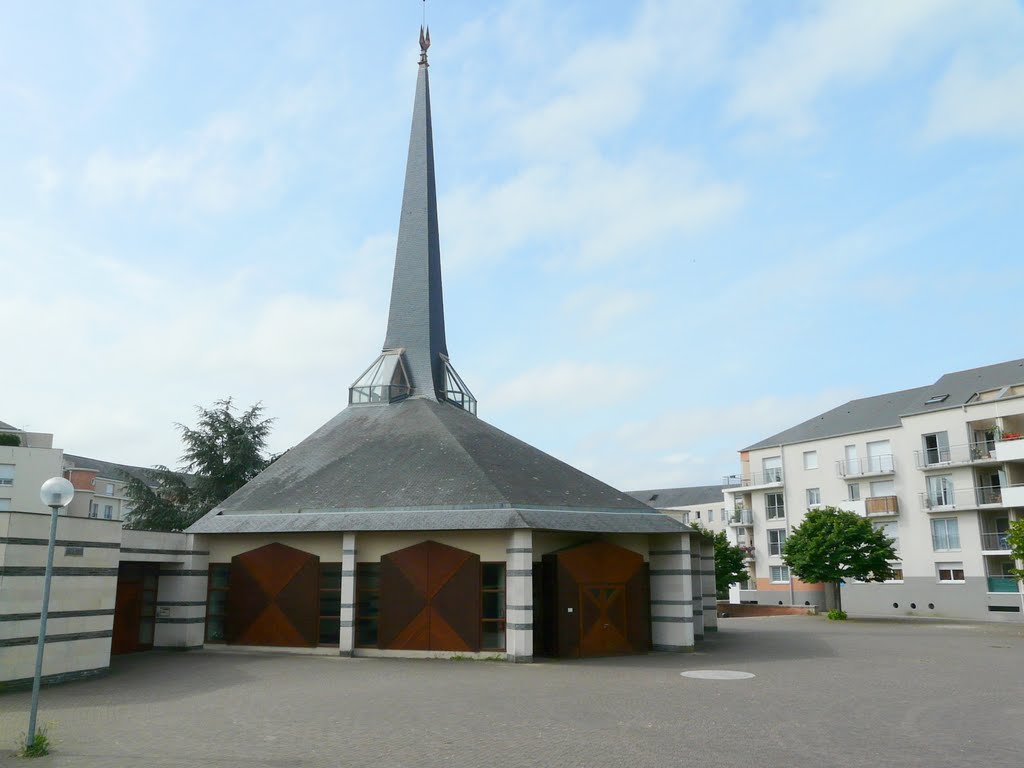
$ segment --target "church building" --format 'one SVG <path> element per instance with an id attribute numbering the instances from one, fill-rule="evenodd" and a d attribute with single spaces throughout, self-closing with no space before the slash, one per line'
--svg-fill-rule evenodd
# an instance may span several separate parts
<path id="1" fill-rule="evenodd" d="M 427 54 L 430 33 L 423 30 L 388 323 L 381 354 L 349 388 L 347 407 L 191 527 L 195 548 L 208 552 L 208 570 L 182 573 L 206 580 L 204 645 L 324 647 L 347 656 L 472 656 L 527 661 L 535 655 L 570 657 L 689 650 L 704 630 L 716 627 L 712 546 L 693 529 L 488 424 L 476 415 L 477 401 L 456 370 L 446 344 Z"/>

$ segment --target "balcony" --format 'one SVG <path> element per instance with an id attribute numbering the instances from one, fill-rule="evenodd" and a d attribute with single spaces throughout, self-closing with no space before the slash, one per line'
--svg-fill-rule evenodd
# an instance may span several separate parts
<path id="1" fill-rule="evenodd" d="M 753 512 L 750 508 L 737 507 L 729 519 L 728 524 L 733 527 L 753 526 Z"/>
<path id="2" fill-rule="evenodd" d="M 1007 540 L 1008 532 L 986 532 L 984 531 L 980 534 L 981 538 L 982 549 L 987 551 L 1002 552 L 1008 552 L 1010 548 Z"/>
<path id="3" fill-rule="evenodd" d="M 892 495 L 890 496 L 869 497 L 865 499 L 865 516 L 894 516 L 899 514 L 898 496 Z"/>
<path id="4" fill-rule="evenodd" d="M 728 476 L 723 479 L 723 484 L 730 485 L 734 487 L 741 487 L 747 490 L 752 490 L 760 488 L 775 487 L 779 487 L 783 485 L 783 472 L 781 468 L 774 468 L 759 472 L 754 472 L 738 478 L 735 476 Z"/>
<path id="5" fill-rule="evenodd" d="M 916 466 L 920 469 L 925 470 L 955 465 L 960 465 L 994 463 L 1001 461 L 996 455 L 996 442 L 977 442 L 931 448 L 914 452 Z"/>
<path id="6" fill-rule="evenodd" d="M 740 544 L 739 548 L 744 554 L 744 561 L 753 561 L 755 558 L 754 553 L 756 548 L 752 545 L 746 546 Z"/>
<path id="7" fill-rule="evenodd" d="M 994 454 L 996 459 L 1001 462 L 1024 461 L 1024 438 L 1018 433 L 1008 433 L 1003 433 L 1001 438 L 995 442 L 995 449 Z"/>
<path id="8" fill-rule="evenodd" d="M 1014 576 L 987 576 L 987 591 L 990 593 L 1020 593 L 1019 582 Z"/>
<path id="9" fill-rule="evenodd" d="M 857 458 L 836 461 L 837 476 L 845 478 L 895 474 L 895 463 L 894 456 L 890 454 L 871 456 L 861 459 Z"/>
<path id="10" fill-rule="evenodd" d="M 930 492 L 920 493 L 919 497 L 922 509 L 929 512 L 937 511 L 942 512 L 960 509 L 976 509 L 980 507 L 1001 507 L 1006 506 L 1003 499 L 1003 490 L 1010 490 L 997 486 L 980 486 L 961 490 L 946 489 L 938 492 Z"/>

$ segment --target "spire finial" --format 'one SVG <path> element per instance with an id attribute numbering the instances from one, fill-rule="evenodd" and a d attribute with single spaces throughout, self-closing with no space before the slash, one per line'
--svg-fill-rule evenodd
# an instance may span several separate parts
<path id="1" fill-rule="evenodd" d="M 427 56 L 427 52 L 430 46 L 430 39 L 429 26 L 425 27 L 421 25 L 420 31 L 419 42 L 421 50 L 421 57 L 419 63 L 422 65 L 428 65 Z"/>

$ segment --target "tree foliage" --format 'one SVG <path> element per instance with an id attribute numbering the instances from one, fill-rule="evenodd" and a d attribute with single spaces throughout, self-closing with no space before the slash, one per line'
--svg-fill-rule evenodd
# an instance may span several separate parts
<path id="1" fill-rule="evenodd" d="M 21 440 L 19 435 L 11 433 L 0 433 L 0 446 L 11 447 L 19 447 L 21 444 Z"/>
<path id="2" fill-rule="evenodd" d="M 1015 561 L 1024 560 L 1024 519 L 1014 521 L 1010 525 L 1007 540 L 1012 556 Z M 1014 569 L 1013 572 L 1018 579 L 1024 579 L 1024 570 Z"/>
<path id="3" fill-rule="evenodd" d="M 870 581 L 883 581 L 892 577 L 893 573 L 889 563 L 898 560 L 894 547 L 894 541 L 872 526 L 871 521 L 855 513 L 833 507 L 821 507 L 807 511 L 803 521 L 788 536 L 783 548 L 783 560 L 797 577 L 808 583 L 842 583 L 847 579 Z"/>
<path id="4" fill-rule="evenodd" d="M 750 577 L 744 562 L 746 554 L 740 547 L 730 543 L 726 534 L 723 530 L 716 533 L 704 528 L 698 523 L 691 523 L 693 527 L 713 540 L 715 563 L 716 593 L 722 597 L 727 596 L 730 584 L 745 581 Z"/>
<path id="5" fill-rule="evenodd" d="M 178 423 L 174 426 L 181 432 L 184 448 L 179 472 L 174 472 L 163 466 L 157 466 L 145 477 L 133 477 L 127 485 L 126 492 L 132 508 L 126 517 L 126 527 L 135 529 L 177 531 L 183 530 L 248 482 L 270 463 L 266 455 L 266 441 L 273 419 L 263 419 L 263 404 L 257 403 L 239 415 L 230 397 L 215 402 L 212 408 L 197 407 L 198 417 L 194 429 Z"/>

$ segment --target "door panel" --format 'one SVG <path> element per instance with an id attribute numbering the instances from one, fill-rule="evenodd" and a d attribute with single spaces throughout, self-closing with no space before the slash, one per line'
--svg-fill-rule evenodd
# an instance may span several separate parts
<path id="1" fill-rule="evenodd" d="M 627 604 L 625 584 L 585 584 L 580 586 L 580 656 L 610 655 L 631 652 L 633 648 L 627 636 Z"/>
<path id="2" fill-rule="evenodd" d="M 115 601 L 115 609 L 111 647 L 111 654 L 122 654 L 135 652 L 138 648 L 142 585 L 138 582 L 126 582 L 118 580 Z"/>

